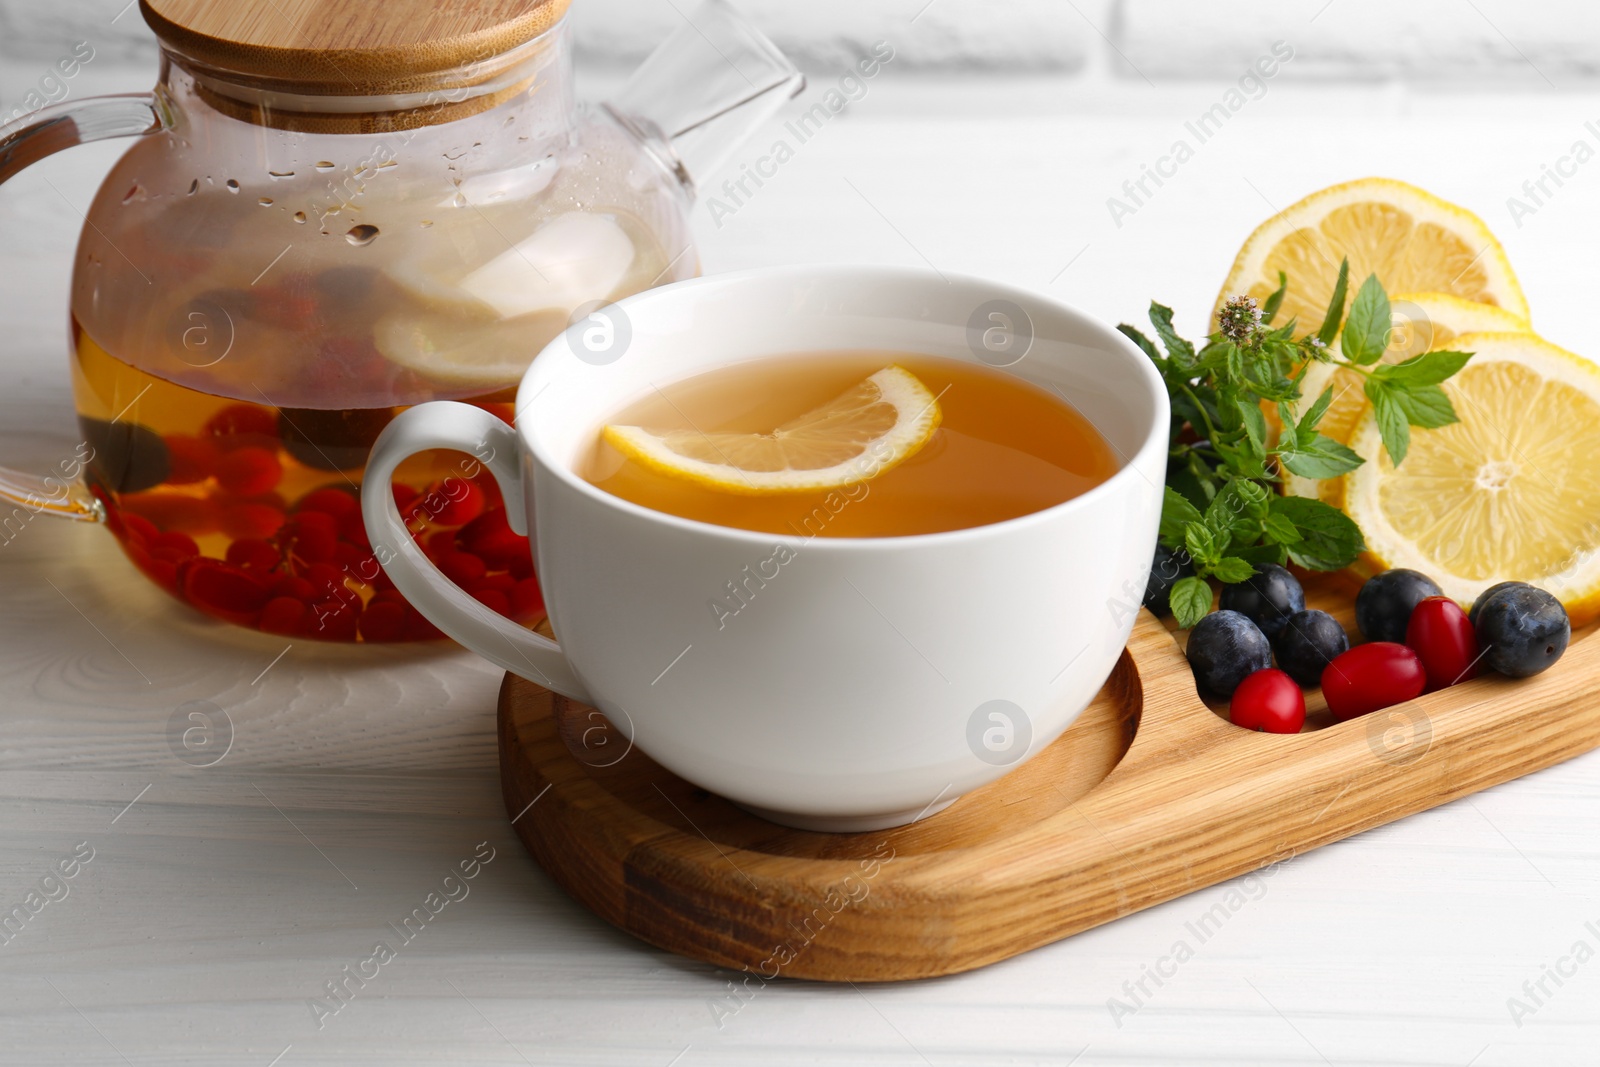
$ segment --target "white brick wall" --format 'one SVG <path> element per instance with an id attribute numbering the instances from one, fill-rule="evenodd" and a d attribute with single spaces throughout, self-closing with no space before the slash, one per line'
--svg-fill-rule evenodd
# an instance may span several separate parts
<path id="1" fill-rule="evenodd" d="M 1262 51 L 1261 44 L 1282 38 L 1294 47 L 1296 76 L 1469 83 L 1481 80 L 1563 88 L 1572 81 L 1600 76 L 1600 5 L 1591 0 L 1206 0 L 1118 0 L 1111 36 L 1132 66 L 1151 79 L 1226 75 L 1241 69 Z"/>
<path id="2" fill-rule="evenodd" d="M 745 11 L 808 70 L 829 70 L 883 38 L 896 45 L 898 67 L 1023 73 L 1042 72 L 1139 80 L 1231 77 L 1275 38 L 1294 45 L 1296 76 L 1434 82 L 1516 84 L 1559 87 L 1600 78 L 1600 3 L 1591 0 L 1035 0 L 736 0 Z M 0 0 L 0 65 L 19 58 L 47 62 L 78 40 L 89 40 L 101 60 L 150 56 L 154 44 L 136 9 L 125 0 Z M 589 63 L 633 64 L 678 23 L 695 0 L 573 0 L 579 52 Z"/>
<path id="3" fill-rule="evenodd" d="M 1060 0 L 827 0 L 737 0 L 739 6 L 800 64 L 813 69 L 830 69 L 871 50 L 873 41 L 888 40 L 897 47 L 897 65 L 951 68 L 1076 71 L 1085 65 L 1089 49 L 1102 43 L 1086 21 Z M 106 57 L 143 55 L 153 50 L 154 44 L 135 6 L 128 9 L 128 0 L 0 0 L 0 57 L 52 57 L 76 40 L 88 40 Z M 580 52 L 588 61 L 638 62 L 694 8 L 695 0 L 574 0 L 572 17 Z M 1106 25 L 1112 0 L 1075 0 L 1080 11 Z"/>

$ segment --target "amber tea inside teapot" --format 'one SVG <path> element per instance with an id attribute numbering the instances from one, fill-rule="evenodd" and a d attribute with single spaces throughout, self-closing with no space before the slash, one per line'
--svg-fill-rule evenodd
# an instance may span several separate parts
<path id="1" fill-rule="evenodd" d="M 362 526 L 357 493 L 369 445 L 397 412 L 426 400 L 466 399 L 511 420 L 514 388 L 536 352 L 566 328 L 612 337 L 611 300 L 699 272 L 687 221 L 694 183 L 804 84 L 791 64 L 722 0 L 710 0 L 657 49 L 616 97 L 593 110 L 574 101 L 565 0 L 400 0 L 376 6 L 354 0 L 140 0 L 163 51 L 156 91 L 48 107 L 0 129 L 0 182 L 43 155 L 92 139 L 136 135 L 89 208 L 74 266 L 71 313 L 75 397 L 83 433 L 81 486 L 0 471 L 0 492 L 22 508 L 106 523 L 137 567 L 164 589 L 210 616 L 276 633 L 332 640 L 414 640 L 440 636 L 387 582 Z M 529 623 L 544 612 L 526 541 L 510 530 L 493 479 L 472 457 L 436 452 L 409 461 L 392 486 L 419 544 L 488 608 Z"/>

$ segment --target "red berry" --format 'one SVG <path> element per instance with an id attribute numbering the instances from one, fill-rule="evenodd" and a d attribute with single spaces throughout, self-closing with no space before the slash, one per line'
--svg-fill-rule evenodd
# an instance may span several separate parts
<path id="1" fill-rule="evenodd" d="M 451 549 L 439 555 L 437 562 L 440 569 L 450 580 L 464 587 L 471 587 L 483 579 L 488 569 L 483 560 L 469 553 Z"/>
<path id="2" fill-rule="evenodd" d="M 331 517 L 317 513 L 301 513 L 283 524 L 278 537 L 279 544 L 283 546 L 285 553 L 301 564 L 325 563 L 334 558 L 338 544 Z"/>
<path id="3" fill-rule="evenodd" d="M 173 485 L 190 484 L 203 481 L 213 473 L 218 454 L 215 444 L 210 438 L 172 435 L 165 438 L 169 461 L 169 471 L 166 482 Z"/>
<path id="4" fill-rule="evenodd" d="M 1388 642 L 1370 642 L 1352 648 L 1331 661 L 1321 675 L 1321 689 L 1330 711 L 1338 721 L 1345 721 L 1417 697 L 1423 692 L 1426 684 L 1426 673 L 1416 653 L 1402 644 Z"/>
<path id="5" fill-rule="evenodd" d="M 215 440 L 216 445 L 225 450 L 247 445 L 267 445 L 277 438 L 277 415 L 271 410 L 257 405 L 240 403 L 227 406 L 215 413 L 204 425 L 203 432 Z"/>
<path id="6" fill-rule="evenodd" d="M 122 526 L 126 539 L 133 542 L 142 544 L 154 537 L 160 532 L 156 525 L 141 515 L 130 512 L 111 512 L 118 517 Z"/>
<path id="7" fill-rule="evenodd" d="M 486 512 L 460 529 L 457 541 L 462 548 L 482 558 L 492 569 L 503 570 L 512 567 L 519 556 L 528 556 L 530 552 L 528 539 L 515 533 L 510 526 L 504 508 L 497 508 Z"/>
<path id="8" fill-rule="evenodd" d="M 345 575 L 341 569 L 329 563 L 319 562 L 310 564 L 303 569 L 302 576 L 309 581 L 322 597 L 330 596 L 355 597 L 346 588 L 344 584 Z"/>
<path id="9" fill-rule="evenodd" d="M 540 587 L 536 579 L 530 577 L 518 581 L 511 591 L 510 596 L 513 610 L 512 617 L 522 621 L 544 614 L 544 604 Z"/>
<path id="10" fill-rule="evenodd" d="M 304 601 L 291 597 L 275 597 L 267 602 L 262 611 L 261 617 L 257 625 L 260 630 L 270 633 L 288 636 L 300 634 L 309 611 L 308 606 Z"/>
<path id="11" fill-rule="evenodd" d="M 1303 693 L 1291 677 L 1283 671 L 1269 668 L 1249 674 L 1236 688 L 1230 701 L 1230 718 L 1234 724 L 1248 729 L 1283 734 L 1298 733 L 1304 724 L 1306 711 Z"/>
<path id="12" fill-rule="evenodd" d="M 418 612 L 415 608 L 408 605 L 403 639 L 407 641 L 422 641 L 443 639 L 445 635 L 437 627 Z"/>
<path id="13" fill-rule="evenodd" d="M 425 551 L 429 556 L 437 561 L 449 553 L 455 551 L 456 535 L 454 531 L 446 530 L 441 530 L 426 534 L 424 539 Z"/>
<path id="14" fill-rule="evenodd" d="M 272 593 L 274 597 L 288 597 L 308 603 L 318 596 L 318 590 L 311 582 L 302 577 L 285 575 L 277 579 L 273 586 Z"/>
<path id="15" fill-rule="evenodd" d="M 490 574 L 465 586 L 471 593 L 481 589 L 493 589 L 509 594 L 518 582 L 514 577 L 506 573 Z"/>
<path id="16" fill-rule="evenodd" d="M 366 551 L 370 551 L 372 547 L 361 513 L 357 513 L 341 518 L 339 524 L 339 535 L 341 539 L 357 546 Z"/>
<path id="17" fill-rule="evenodd" d="M 1455 601 L 1443 596 L 1430 596 L 1420 601 L 1412 611 L 1406 631 L 1406 645 L 1416 652 L 1422 663 L 1427 677 L 1426 691 L 1431 692 L 1475 676 L 1478 672 L 1479 649 L 1474 627 L 1467 614 Z"/>
<path id="18" fill-rule="evenodd" d="M 444 501 L 433 513 L 433 521 L 444 526 L 460 526 L 478 517 L 484 511 L 487 501 L 484 492 L 476 483 L 460 478 L 449 478 L 437 489 Z"/>
<path id="19" fill-rule="evenodd" d="M 226 559 L 228 563 L 250 569 L 268 571 L 276 567 L 282 557 L 277 549 L 267 541 L 260 539 L 239 539 L 229 545 L 226 554 Z"/>
<path id="20" fill-rule="evenodd" d="M 353 494 L 337 487 L 328 486 L 314 490 L 301 499 L 295 508 L 299 513 L 314 512 L 327 514 L 338 520 L 360 513 L 360 503 Z"/>
<path id="21" fill-rule="evenodd" d="M 141 516 L 160 529 L 180 530 L 197 535 L 215 532 L 218 527 L 219 511 L 209 500 L 188 496 L 178 492 L 155 491 L 124 496 L 120 501 L 126 513 L 131 512 Z"/>
<path id="22" fill-rule="evenodd" d="M 239 567 L 206 557 L 194 557 L 185 562 L 178 575 L 180 588 L 185 599 L 201 609 L 234 621 L 247 622 L 262 609 L 271 596 L 271 582 Z"/>
<path id="23" fill-rule="evenodd" d="M 268 492 L 280 482 L 283 472 L 275 453 L 266 448 L 257 446 L 244 446 L 227 453 L 218 460 L 216 467 L 216 480 L 228 492 L 241 496 L 252 496 Z"/>
<path id="24" fill-rule="evenodd" d="M 498 614 L 509 617 L 511 609 L 509 597 L 503 592 L 493 589 L 477 589 L 470 594 L 483 605 Z"/>
<path id="25" fill-rule="evenodd" d="M 508 570 L 512 575 L 520 580 L 526 580 L 535 576 L 530 547 L 519 553 L 511 560 Z"/>
<path id="26" fill-rule="evenodd" d="M 313 603 L 310 608 L 310 617 L 304 629 L 307 635 L 314 638 L 331 641 L 354 641 L 358 633 L 361 610 L 359 600 L 353 603 L 337 598 L 331 598 Z"/>
<path id="27" fill-rule="evenodd" d="M 364 640 L 374 642 L 391 642 L 401 640 L 405 628 L 407 608 L 403 603 L 380 602 L 375 599 L 361 615 L 359 633 Z"/>
<path id="28" fill-rule="evenodd" d="M 265 539 L 275 533 L 283 524 L 285 512 L 269 504 L 249 501 L 224 504 L 220 510 L 220 525 L 223 533 L 230 537 L 238 539 Z"/>
<path id="29" fill-rule="evenodd" d="M 187 558 L 199 555 L 200 550 L 193 538 L 182 532 L 172 531 L 158 534 L 148 540 L 145 546 L 152 558 L 177 563 Z"/>

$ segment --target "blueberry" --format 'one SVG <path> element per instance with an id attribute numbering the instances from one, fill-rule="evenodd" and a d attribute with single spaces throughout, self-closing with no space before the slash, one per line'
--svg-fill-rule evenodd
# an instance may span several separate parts
<path id="1" fill-rule="evenodd" d="M 1182 550 L 1176 551 L 1157 544 L 1143 599 L 1143 605 L 1159 618 L 1171 615 L 1170 593 L 1174 584 L 1183 577 L 1193 576 L 1195 572 L 1187 552 Z"/>
<path id="2" fill-rule="evenodd" d="M 1305 605 L 1304 592 L 1298 580 L 1283 567 L 1272 563 L 1255 564 L 1254 576 L 1241 583 L 1223 585 L 1219 605 L 1221 609 L 1235 611 L 1249 618 L 1270 639 L 1275 638 L 1291 615 L 1303 609 Z"/>
<path id="3" fill-rule="evenodd" d="M 1253 621 L 1237 611 L 1219 610 L 1204 617 L 1191 631 L 1185 652 L 1202 694 L 1218 699 L 1228 699 L 1242 680 L 1254 672 L 1271 667 L 1271 650 L 1267 639 Z"/>
<path id="4" fill-rule="evenodd" d="M 1507 588 L 1533 588 L 1526 583 L 1514 581 L 1504 581 L 1489 587 L 1479 594 L 1468 613 L 1469 620 L 1475 623 L 1480 608 L 1494 595 Z"/>
<path id="5" fill-rule="evenodd" d="M 1524 678 L 1539 673 L 1554 664 L 1566 650 L 1570 639 L 1570 621 L 1561 603 L 1548 592 L 1524 583 L 1504 583 L 1492 589 L 1474 605 L 1475 629 L 1485 665 L 1507 677 Z"/>
<path id="6" fill-rule="evenodd" d="M 1291 615 L 1273 643 L 1279 667 L 1305 689 L 1319 686 L 1322 673 L 1328 662 L 1349 649 L 1349 640 L 1342 626 L 1327 612 L 1306 608 Z"/>
<path id="7" fill-rule="evenodd" d="M 1399 568 L 1382 572 L 1365 582 L 1357 595 L 1355 607 L 1357 627 L 1368 641 L 1404 643 L 1411 614 L 1417 604 L 1427 597 L 1444 595 L 1441 588 L 1430 578 L 1414 570 Z"/>

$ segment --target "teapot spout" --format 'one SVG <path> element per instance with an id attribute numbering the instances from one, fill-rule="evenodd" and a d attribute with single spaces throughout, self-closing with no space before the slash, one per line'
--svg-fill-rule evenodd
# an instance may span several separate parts
<path id="1" fill-rule="evenodd" d="M 619 93 L 601 106 L 654 153 L 693 197 L 696 177 L 710 174 L 727 161 L 737 148 L 788 101 L 805 89 L 805 79 L 798 69 L 757 29 L 724 0 L 707 0 L 639 66 Z"/>

